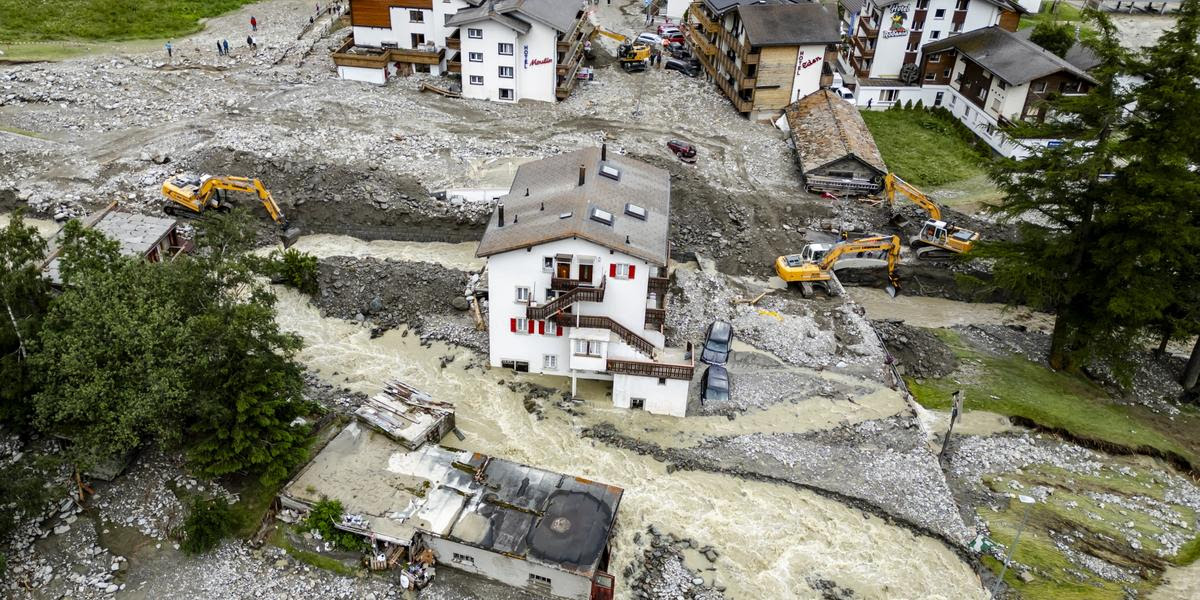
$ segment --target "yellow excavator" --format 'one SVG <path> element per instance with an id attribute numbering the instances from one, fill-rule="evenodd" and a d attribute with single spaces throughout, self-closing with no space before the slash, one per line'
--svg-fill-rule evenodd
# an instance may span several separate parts
<path id="1" fill-rule="evenodd" d="M 895 297 L 899 287 L 899 281 L 895 274 L 895 267 L 899 258 L 901 243 L 898 235 L 869 237 L 835 244 L 807 244 L 801 253 L 778 257 L 775 264 L 776 272 L 785 283 L 799 283 L 804 297 L 812 296 L 814 285 L 822 286 L 828 294 L 832 292 L 829 283 L 832 279 L 833 267 L 838 260 L 848 258 L 848 254 L 857 254 L 856 258 L 875 258 L 865 255 L 880 252 L 885 253 L 889 284 L 885 289 L 890 296 Z"/>
<path id="2" fill-rule="evenodd" d="M 612 31 L 598 25 L 595 29 L 595 33 L 615 40 L 620 43 L 618 51 L 618 61 L 623 70 L 630 72 L 640 72 L 646 70 L 651 57 L 651 48 L 649 44 L 630 39 L 626 36 Z"/>
<path id="3" fill-rule="evenodd" d="M 980 233 L 943 222 L 941 207 L 915 187 L 901 179 L 893 173 L 889 173 L 884 180 L 884 193 L 889 205 L 894 207 L 896 192 L 900 193 L 926 212 L 929 218 L 923 225 L 918 238 L 912 240 L 911 244 L 916 250 L 917 259 L 932 260 L 947 259 L 970 251 L 976 241 L 980 240 Z"/>
<path id="4" fill-rule="evenodd" d="M 204 177 L 185 175 L 177 175 L 166 180 L 162 186 L 162 194 L 168 200 L 163 207 L 164 212 L 170 215 L 180 214 L 180 208 L 185 209 L 184 214 L 195 216 L 202 215 L 206 210 L 229 211 L 235 205 L 229 198 L 229 192 L 255 193 L 271 218 L 279 227 L 281 241 L 286 249 L 294 244 L 299 237 L 300 231 L 296 228 L 289 228 L 287 220 L 273 197 L 260 180 L 238 176 Z"/>

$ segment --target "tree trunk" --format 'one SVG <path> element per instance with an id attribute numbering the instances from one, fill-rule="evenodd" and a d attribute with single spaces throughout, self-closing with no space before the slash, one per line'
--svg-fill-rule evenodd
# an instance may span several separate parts
<path id="1" fill-rule="evenodd" d="M 1070 355 L 1070 341 L 1072 334 L 1068 321 L 1063 309 L 1060 308 L 1056 316 L 1055 323 L 1052 334 L 1048 359 L 1051 367 L 1056 370 L 1063 370 L 1071 367 Z"/>
<path id="2" fill-rule="evenodd" d="M 1185 369 L 1183 377 L 1181 382 L 1185 390 L 1190 390 L 1197 388 L 1198 380 L 1200 380 L 1200 336 L 1197 340 Z"/>
<path id="3" fill-rule="evenodd" d="M 1160 357 L 1164 356 L 1166 353 L 1168 344 L 1173 336 L 1173 332 L 1168 329 L 1164 329 L 1160 342 L 1155 354 Z"/>
<path id="4" fill-rule="evenodd" d="M 19 356 L 23 361 L 27 356 L 25 345 L 21 333 L 20 328 L 11 308 L 7 302 L 4 303 L 15 334 L 18 341 Z"/>

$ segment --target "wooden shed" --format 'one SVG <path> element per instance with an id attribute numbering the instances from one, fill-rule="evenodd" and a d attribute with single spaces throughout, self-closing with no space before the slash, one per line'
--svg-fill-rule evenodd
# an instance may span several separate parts
<path id="1" fill-rule="evenodd" d="M 785 112 L 795 154 L 806 188 L 811 192 L 828 192 L 838 194 L 865 195 L 881 192 L 887 168 L 871 134 L 858 110 L 851 104 L 827 89 L 821 89 L 787 106 Z"/>

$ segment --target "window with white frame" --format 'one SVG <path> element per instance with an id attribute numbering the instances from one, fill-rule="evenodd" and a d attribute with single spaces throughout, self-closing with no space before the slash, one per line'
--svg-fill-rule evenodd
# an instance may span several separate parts
<path id="1" fill-rule="evenodd" d="M 543 272 L 552 272 L 554 269 L 554 256 L 543 256 Z"/>
<path id="2" fill-rule="evenodd" d="M 529 303 L 531 295 L 529 287 L 517 286 L 515 289 L 515 297 L 517 302 L 524 303 Z"/>
<path id="3" fill-rule="evenodd" d="M 939 39 L 941 35 L 940 31 L 935 30 L 930 33 L 930 40 L 935 40 Z"/>
<path id="4" fill-rule="evenodd" d="M 469 62 L 483 62 L 483 53 L 479 52 L 468 52 L 468 58 Z"/>
<path id="5" fill-rule="evenodd" d="M 513 100 L 515 97 L 513 89 L 505 88 L 500 88 L 498 91 L 498 98 L 501 100 Z"/>
<path id="6" fill-rule="evenodd" d="M 511 56 L 514 52 L 514 45 L 511 43 L 498 43 L 498 54 L 503 55 L 507 55 Z"/>
<path id="7" fill-rule="evenodd" d="M 930 73 L 926 73 L 924 79 L 927 81 L 931 81 L 935 79 L 936 77 L 936 73 L 932 72 L 928 72 Z"/>
<path id="8" fill-rule="evenodd" d="M 620 263 L 616 263 L 615 266 L 615 277 L 619 279 L 631 279 L 631 265 Z"/>
<path id="9" fill-rule="evenodd" d="M 468 28 L 467 32 L 468 34 L 468 38 L 475 39 L 483 39 L 483 30 L 478 28 Z"/>
<path id="10" fill-rule="evenodd" d="M 419 10 L 410 10 L 409 15 L 410 23 L 424 23 L 424 16 L 423 11 Z"/>
<path id="11" fill-rule="evenodd" d="M 930 55 L 927 62 L 932 63 L 936 63 L 940 62 L 940 59 L 941 55 L 939 54 Z"/>
<path id="12" fill-rule="evenodd" d="M 548 354 L 543 356 L 543 370 L 558 370 L 558 356 L 556 355 Z"/>
<path id="13" fill-rule="evenodd" d="M 879 99 L 880 102 L 895 102 L 898 96 L 898 90 L 892 89 L 887 89 L 883 90 L 880 90 Z"/>
<path id="14" fill-rule="evenodd" d="M 574 347 L 573 351 L 576 356 L 595 357 L 601 357 L 602 353 L 602 341 L 586 340 L 574 340 Z"/>
<path id="15" fill-rule="evenodd" d="M 544 330 L 544 334 L 548 336 L 554 336 L 558 335 L 558 326 L 555 322 L 551 321 L 545 321 Z"/>
<path id="16" fill-rule="evenodd" d="M 483 85 L 484 81 L 483 76 L 477 75 L 470 75 L 469 78 L 469 83 L 472 85 Z"/>
<path id="17" fill-rule="evenodd" d="M 935 9 L 934 19 L 943 19 L 945 15 L 946 11 L 945 9 Z"/>
<path id="18" fill-rule="evenodd" d="M 509 66 L 500 66 L 498 69 L 498 74 L 500 78 L 510 78 L 510 79 L 514 77 L 514 71 L 513 67 Z"/>
<path id="19" fill-rule="evenodd" d="M 515 318 L 515 333 L 522 334 L 528 334 L 530 329 L 530 323 L 528 319 L 524 318 Z"/>

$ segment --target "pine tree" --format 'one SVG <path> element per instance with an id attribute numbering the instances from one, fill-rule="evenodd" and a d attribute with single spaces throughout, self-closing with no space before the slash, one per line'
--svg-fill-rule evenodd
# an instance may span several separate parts
<path id="1" fill-rule="evenodd" d="M 1030 34 L 1030 41 L 1061 57 L 1065 57 L 1066 53 L 1075 45 L 1075 39 L 1073 29 L 1069 24 L 1050 21 L 1040 21 Z"/>
<path id="2" fill-rule="evenodd" d="M 989 175 L 1006 197 L 994 210 L 1004 216 L 1020 220 L 1020 238 L 1015 241 L 995 241 L 983 244 L 976 257 L 993 259 L 996 284 L 1013 292 L 1014 300 L 1053 310 L 1056 314 L 1049 359 L 1054 368 L 1071 370 L 1095 354 L 1117 354 L 1137 332 L 1123 325 L 1108 309 L 1108 303 L 1120 300 L 1128 291 L 1123 282 L 1102 271 L 1098 259 L 1104 243 L 1097 237 L 1102 216 L 1111 210 L 1112 181 L 1102 175 L 1114 172 L 1121 158 L 1119 129 L 1128 95 L 1118 81 L 1127 63 L 1127 54 L 1117 41 L 1115 28 L 1105 15 L 1089 11 L 1087 16 L 1098 24 L 1098 35 L 1084 42 L 1104 61 L 1092 74 L 1096 81 L 1089 94 L 1056 97 L 1048 101 L 1050 115 L 1043 123 L 1021 122 L 1008 131 L 1016 138 L 1059 139 L 1063 143 L 1055 148 L 1040 148 L 1024 159 L 1000 159 L 990 164 Z"/>
<path id="3" fill-rule="evenodd" d="M 1161 307 L 1158 328 L 1164 339 L 1175 333 L 1200 333 L 1200 172 L 1200 125 L 1195 118 L 1200 112 L 1200 0 L 1185 0 L 1180 7 L 1175 27 L 1167 31 L 1135 61 L 1133 70 L 1143 80 L 1133 93 L 1137 105 L 1127 127 L 1128 167 L 1120 171 L 1116 181 L 1124 200 L 1110 217 L 1109 228 L 1128 228 L 1144 237 L 1137 246 L 1145 250 L 1135 253 L 1119 247 L 1108 257 L 1107 268 L 1123 273 L 1147 298 L 1141 305 L 1128 307 L 1130 313 L 1152 306 Z M 1200 373 L 1200 339 L 1182 383 L 1193 388 Z"/>
<path id="4" fill-rule="evenodd" d="M 15 425 L 21 430 L 30 413 L 29 397 L 36 388 L 29 368 L 28 357 L 36 346 L 42 321 L 50 300 L 49 285 L 38 270 L 38 264 L 47 246 L 34 227 L 25 227 L 21 211 L 17 211 L 12 216 L 9 225 L 0 230 L 0 422 Z"/>

